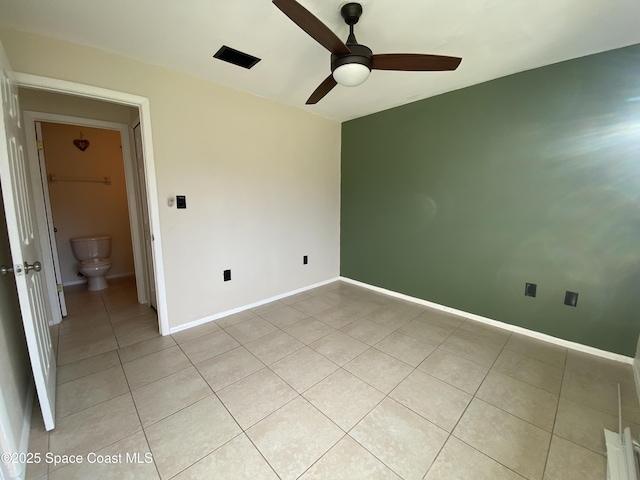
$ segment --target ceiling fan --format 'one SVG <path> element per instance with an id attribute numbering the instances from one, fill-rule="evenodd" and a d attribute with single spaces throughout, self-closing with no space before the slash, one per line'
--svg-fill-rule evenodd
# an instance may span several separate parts
<path id="1" fill-rule="evenodd" d="M 349 28 L 350 33 L 345 44 L 332 31 L 310 12 L 294 0 L 273 0 L 273 4 L 278 8 L 303 30 L 324 47 L 331 52 L 331 68 L 332 72 L 318 87 L 309 98 L 305 104 L 316 104 L 338 84 L 346 86 L 356 86 L 362 84 L 368 77 L 372 69 L 379 70 L 412 71 L 440 71 L 455 70 L 459 65 L 462 59 L 458 57 L 420 54 L 373 54 L 371 49 L 358 43 L 354 34 L 354 25 L 358 22 L 363 10 L 361 4 L 352 2 L 344 4 L 341 9 L 341 14 Z"/>

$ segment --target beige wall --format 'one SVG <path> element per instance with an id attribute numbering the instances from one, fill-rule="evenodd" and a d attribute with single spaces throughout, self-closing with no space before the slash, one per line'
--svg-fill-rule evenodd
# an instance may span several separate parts
<path id="1" fill-rule="evenodd" d="M 0 408 L 4 408 L 10 420 L 9 425 L 3 425 L 11 430 L 5 433 L 20 442 L 23 424 L 27 415 L 27 408 L 26 404 L 31 377 L 30 364 L 27 353 L 26 344 L 19 307 L 14 276 L 10 274 L 5 276 L 0 276 L 0 389 L 1 393 Z M 6 227 L 3 200 L 0 192 L 0 264 L 8 265 L 12 264 Z"/>
<path id="2" fill-rule="evenodd" d="M 133 257 L 121 141 L 119 131 L 42 122 L 42 129 L 46 168 L 47 173 L 61 177 L 82 178 L 111 178 L 111 184 L 60 181 L 48 183 L 54 225 L 57 229 L 56 238 L 63 284 L 79 283 L 77 263 L 72 253 L 70 239 L 74 237 L 106 233 L 112 237 L 112 250 L 110 256 L 112 266 L 107 275 L 118 276 L 134 273 Z M 73 140 L 81 136 L 91 143 L 84 152 L 75 147 Z"/>
<path id="3" fill-rule="evenodd" d="M 15 71 L 77 82 L 149 97 L 158 191 L 157 205 L 160 215 L 169 322 L 173 327 L 338 276 L 339 270 L 340 124 L 303 111 L 168 70 L 97 50 L 9 29 L 1 29 L 0 36 Z M 168 196 L 187 195 L 187 210 L 167 207 Z M 223 269 L 232 269 L 232 282 L 222 283 Z M 309 265 L 302 266 L 302 255 L 309 255 Z"/>

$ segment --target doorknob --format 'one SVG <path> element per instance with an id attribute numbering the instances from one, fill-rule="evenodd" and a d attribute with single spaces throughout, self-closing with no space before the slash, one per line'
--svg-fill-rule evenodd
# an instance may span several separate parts
<path id="1" fill-rule="evenodd" d="M 0 275 L 4 276 L 8 274 L 6 273 L 13 272 L 13 268 L 12 267 L 8 267 L 4 265 L 0 265 Z"/>
<path id="2" fill-rule="evenodd" d="M 32 265 L 29 265 L 26 261 L 24 265 L 25 271 L 28 274 L 31 270 L 35 270 L 36 272 L 40 272 L 42 268 L 42 266 L 40 262 L 39 261 L 35 261 Z"/>

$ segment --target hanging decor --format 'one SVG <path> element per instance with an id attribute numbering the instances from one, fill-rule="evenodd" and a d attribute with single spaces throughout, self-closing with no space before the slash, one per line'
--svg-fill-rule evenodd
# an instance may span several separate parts
<path id="1" fill-rule="evenodd" d="M 80 132 L 80 137 L 79 139 L 75 139 L 74 138 L 73 143 L 76 147 L 82 151 L 84 151 L 88 148 L 90 144 L 89 140 L 84 139 L 83 136 L 82 132 Z"/>

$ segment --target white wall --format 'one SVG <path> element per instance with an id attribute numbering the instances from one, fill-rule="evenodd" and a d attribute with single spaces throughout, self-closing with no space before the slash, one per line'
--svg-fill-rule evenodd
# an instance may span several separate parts
<path id="1" fill-rule="evenodd" d="M 123 276 L 134 272 L 133 255 L 120 131 L 43 122 L 41 127 L 47 173 L 63 177 L 101 178 L 108 177 L 112 180 L 110 184 L 82 182 L 49 182 L 48 187 L 54 226 L 57 230 L 56 237 L 63 285 L 78 283 L 78 263 L 73 254 L 70 241 L 74 237 L 108 233 L 113 239 L 110 257 L 112 264 L 107 276 Z M 74 146 L 73 141 L 81 136 L 91 143 L 83 152 Z"/>
<path id="2" fill-rule="evenodd" d="M 147 97 L 150 102 L 158 192 L 160 214 L 169 322 L 173 327 L 334 277 L 339 273 L 340 124 L 303 111 L 168 70 L 97 50 L 9 29 L 1 29 L 0 36 L 14 70 L 107 88 Z M 186 194 L 188 209 L 182 210 L 167 207 L 167 197 Z M 232 282 L 223 283 L 221 276 L 224 269 L 232 269 Z M 309 265 L 302 266 L 302 255 L 309 255 Z"/>

